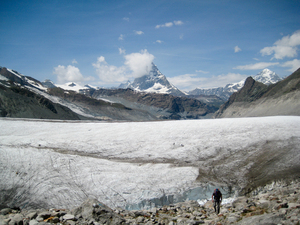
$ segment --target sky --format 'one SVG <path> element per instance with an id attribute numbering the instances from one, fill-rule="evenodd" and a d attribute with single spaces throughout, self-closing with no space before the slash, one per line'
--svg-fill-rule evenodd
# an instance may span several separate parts
<path id="1" fill-rule="evenodd" d="M 42 81 L 49 79 L 58 84 L 73 82 L 84 85 L 88 84 L 98 87 L 116 87 L 125 82 L 146 74 L 153 62 L 172 84 L 185 92 L 198 88 L 222 87 L 229 83 L 238 82 L 247 77 L 256 75 L 266 67 L 282 77 L 287 76 L 300 67 L 299 49 L 300 45 L 300 0 L 294 0 L 221 0 L 166 0 L 113 0 L 109 1 L 99 0 L 73 0 L 29 0 L 25 1 L 4 0 L 0 2 L 0 25 L 2 33 L 0 37 L 0 66 L 9 68 Z"/>

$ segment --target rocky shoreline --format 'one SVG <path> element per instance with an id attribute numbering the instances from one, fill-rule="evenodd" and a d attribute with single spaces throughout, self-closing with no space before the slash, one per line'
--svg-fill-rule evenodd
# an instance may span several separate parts
<path id="1" fill-rule="evenodd" d="M 242 225 L 251 224 L 300 224 L 300 180 L 296 180 L 289 182 L 276 182 L 257 189 L 247 196 L 241 196 L 237 198 L 231 203 L 222 205 L 220 214 L 216 215 L 213 208 L 211 200 L 203 205 L 199 205 L 197 201 L 188 201 L 158 208 L 154 208 L 149 210 L 139 210 L 129 211 L 118 208 L 116 209 L 111 209 L 95 199 L 88 199 L 80 206 L 72 210 L 62 209 L 35 209 L 3 208 L 0 212 L 0 225 L 14 225 L 57 224 L 68 225 L 87 224 L 91 225 L 108 224 L 165 224 L 170 225 L 183 224 L 238 224 Z"/>

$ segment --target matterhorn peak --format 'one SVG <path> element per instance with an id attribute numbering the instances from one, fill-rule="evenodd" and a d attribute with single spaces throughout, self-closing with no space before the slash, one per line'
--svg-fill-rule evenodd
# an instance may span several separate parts
<path id="1" fill-rule="evenodd" d="M 133 82 L 127 81 L 129 82 L 120 85 L 119 88 L 130 88 L 137 91 L 144 92 L 148 92 L 166 94 L 171 94 L 177 96 L 184 96 L 185 94 L 169 82 L 165 76 L 159 70 L 156 65 L 152 62 L 152 66 L 149 72 L 141 77 L 135 78 Z"/>

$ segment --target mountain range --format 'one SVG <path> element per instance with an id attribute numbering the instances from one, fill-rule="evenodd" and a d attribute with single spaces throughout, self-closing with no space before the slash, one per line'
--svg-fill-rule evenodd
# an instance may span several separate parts
<path id="1" fill-rule="evenodd" d="M 156 65 L 152 63 L 152 67 L 149 73 L 144 75 L 141 77 L 135 78 L 133 82 L 128 81 L 125 83 L 120 84 L 118 88 L 111 88 L 114 89 L 131 89 L 137 92 L 151 93 L 164 94 L 169 94 L 175 96 L 183 96 L 188 98 L 192 98 L 196 99 L 219 106 L 229 99 L 232 93 L 236 92 L 242 88 L 246 79 L 244 79 L 236 83 L 232 83 L 228 84 L 224 87 L 221 87 L 206 89 L 197 88 L 187 93 L 180 90 L 168 81 L 165 75 L 160 72 Z M 48 88 L 59 87 L 66 90 L 77 91 L 75 92 L 84 93 L 90 89 L 94 90 L 101 89 L 88 85 L 82 86 L 73 82 L 70 82 L 63 85 L 55 85 L 51 80 L 47 80 L 41 83 Z M 282 79 L 274 72 L 268 69 L 265 69 L 252 78 L 255 80 L 267 85 L 274 84 Z"/>
<path id="2" fill-rule="evenodd" d="M 93 87 L 89 85 L 81 86 L 75 83 L 71 82 L 64 85 L 55 85 L 52 81 L 48 80 L 41 82 L 29 76 L 25 76 L 14 70 L 8 69 L 4 67 L 0 67 L 0 115 L 10 117 L 40 118 L 53 119 L 75 119 L 118 120 L 137 121 L 171 119 L 188 119 L 211 118 L 218 109 L 216 117 L 221 117 L 234 116 L 224 113 L 230 104 L 237 101 L 242 104 L 238 97 L 236 100 L 237 93 L 245 93 L 242 90 L 249 86 L 250 79 L 257 86 L 254 90 L 266 91 L 283 82 L 277 82 L 282 79 L 272 71 L 265 69 L 260 73 L 255 76 L 236 83 L 213 89 L 196 89 L 188 93 L 184 93 L 170 83 L 153 63 L 152 68 L 149 73 L 126 84 L 121 85 L 119 89 L 106 89 Z M 250 95 L 251 98 L 256 97 L 252 92 L 246 91 L 245 96 Z M 286 110 L 286 114 L 292 113 L 294 115 L 294 111 L 283 109 L 281 110 Z M 261 113 L 252 115 L 264 115 L 264 111 Z M 263 92 L 259 92 L 261 96 L 265 96 Z M 296 102 L 295 107 L 288 107 L 293 109 L 298 106 Z"/>
<path id="3" fill-rule="evenodd" d="M 286 78 L 274 84 L 269 85 L 269 86 L 255 80 L 251 77 L 248 77 L 245 82 L 245 85 L 239 91 L 232 94 L 227 102 L 223 104 L 220 108 L 216 113 L 215 117 L 219 118 L 224 117 L 243 117 L 264 116 L 287 115 L 295 115 L 300 116 L 300 68 L 292 74 Z"/>
<path id="4" fill-rule="evenodd" d="M 228 100 L 232 93 L 236 92 L 242 88 L 246 79 L 240 81 L 240 82 L 228 84 L 224 87 L 221 87 L 206 89 L 197 88 L 187 93 L 181 91 L 167 80 L 166 76 L 161 73 L 158 69 L 156 65 L 152 64 L 152 68 L 149 73 L 141 77 L 137 78 L 132 82 L 129 81 L 120 85 L 119 87 L 124 89 L 129 88 L 133 90 L 141 92 L 154 93 L 159 93 L 170 94 L 176 96 L 187 96 L 193 98 L 198 98 L 198 96 L 202 96 L 202 100 L 207 101 L 204 98 L 204 96 L 216 96 L 222 99 L 222 103 Z M 258 81 L 267 85 L 274 84 L 282 79 L 274 72 L 268 69 L 264 69 L 254 77 L 253 76 L 254 80 Z M 219 99 L 212 100 L 218 102 Z M 211 99 L 206 102 L 211 102 Z"/>
<path id="5" fill-rule="evenodd" d="M 165 94 L 137 92 L 130 89 L 96 89 L 90 86 L 80 87 L 73 82 L 62 88 L 55 85 L 50 81 L 41 82 L 28 76 L 25 76 L 13 70 L 1 67 L 0 72 L 0 115 L 7 117 L 36 118 L 43 119 L 65 119 L 114 120 L 139 121 L 169 119 L 196 119 L 212 115 L 219 108 L 198 100 L 189 98 L 181 97 Z"/>
<path id="6" fill-rule="evenodd" d="M 244 79 L 239 82 L 230 84 L 228 84 L 224 87 L 220 87 L 208 89 L 202 89 L 196 88 L 196 89 L 189 92 L 187 93 L 190 95 L 215 95 L 226 101 L 228 100 L 231 95 L 241 89 L 244 85 L 246 79 Z M 281 78 L 274 72 L 268 69 L 264 69 L 259 73 L 255 76 L 252 78 L 255 80 L 262 83 L 267 85 L 274 84 L 281 80 Z"/>

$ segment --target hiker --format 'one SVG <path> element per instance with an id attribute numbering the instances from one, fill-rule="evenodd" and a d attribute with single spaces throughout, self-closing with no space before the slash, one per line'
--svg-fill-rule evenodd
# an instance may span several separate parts
<path id="1" fill-rule="evenodd" d="M 216 213 L 219 214 L 220 210 L 220 205 L 222 201 L 222 194 L 220 190 L 219 189 L 215 189 L 212 195 L 212 200 L 214 207 Z"/>

